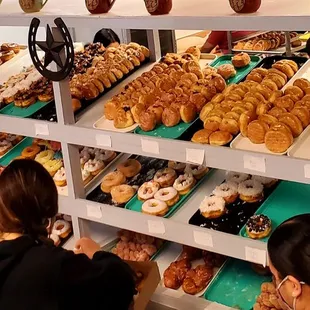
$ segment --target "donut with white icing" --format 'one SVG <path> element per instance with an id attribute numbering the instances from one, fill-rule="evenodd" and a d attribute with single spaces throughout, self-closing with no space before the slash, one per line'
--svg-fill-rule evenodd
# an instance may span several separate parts
<path id="1" fill-rule="evenodd" d="M 163 216 L 168 212 L 169 208 L 165 202 L 157 199 L 150 199 L 146 201 L 145 201 L 142 206 L 142 212 L 146 214 L 159 216 Z"/>

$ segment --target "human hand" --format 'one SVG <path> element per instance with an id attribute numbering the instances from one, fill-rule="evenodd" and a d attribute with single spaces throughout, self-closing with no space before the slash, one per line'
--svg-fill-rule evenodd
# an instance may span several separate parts
<path id="1" fill-rule="evenodd" d="M 78 240 L 75 245 L 74 252 L 76 254 L 83 254 L 87 255 L 90 259 L 92 259 L 95 253 L 101 250 L 100 246 L 96 242 L 91 239 L 87 238 L 82 238 Z"/>

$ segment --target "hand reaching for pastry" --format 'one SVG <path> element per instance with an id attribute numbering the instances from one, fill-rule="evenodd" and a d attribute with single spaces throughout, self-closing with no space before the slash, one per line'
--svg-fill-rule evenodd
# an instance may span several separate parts
<path id="1" fill-rule="evenodd" d="M 101 250 L 100 246 L 94 241 L 88 238 L 82 238 L 78 240 L 75 245 L 74 252 L 76 254 L 83 254 L 87 255 L 90 259 L 92 259 L 95 253 Z"/>

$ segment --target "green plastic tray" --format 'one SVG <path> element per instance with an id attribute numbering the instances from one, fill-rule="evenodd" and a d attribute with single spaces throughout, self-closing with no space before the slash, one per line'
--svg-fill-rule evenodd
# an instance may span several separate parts
<path id="1" fill-rule="evenodd" d="M 309 213 L 310 185 L 306 184 L 284 181 L 282 181 L 272 194 L 269 197 L 256 212 L 255 214 L 263 214 L 267 216 L 271 219 L 272 223 L 272 231 L 282 223 L 286 220 L 294 216 L 301 214 Z M 239 234 L 244 237 L 248 237 L 244 226 L 241 230 Z M 259 240 L 265 242 L 269 239 L 269 235 L 265 238 Z"/>
<path id="2" fill-rule="evenodd" d="M 33 141 L 33 138 L 27 137 L 19 143 L 7 153 L 0 159 L 0 165 L 5 166 L 9 165 L 12 160 L 17 157 L 20 156 L 24 148 L 25 148 L 32 145 Z M 60 152 L 55 152 L 54 157 L 56 159 L 62 159 L 62 153 Z"/>
<path id="3" fill-rule="evenodd" d="M 189 198 L 200 184 L 204 181 L 206 177 L 208 177 L 210 173 L 213 170 L 209 170 L 209 171 L 202 179 L 198 180 L 195 186 L 185 195 L 180 195 L 180 198 L 178 202 L 170 208 L 168 212 L 162 217 L 167 218 L 168 218 L 172 216 Z M 137 212 L 142 212 L 142 206 L 143 202 L 138 199 L 138 195 L 136 195 L 125 205 L 125 209 L 128 209 Z"/>
<path id="4" fill-rule="evenodd" d="M 251 70 L 257 66 L 257 65 L 261 60 L 261 58 L 257 56 L 250 56 L 251 60 L 250 64 L 248 66 L 241 68 L 236 68 L 237 72 L 235 76 L 231 78 L 226 81 L 228 85 L 231 84 L 235 84 L 240 82 Z M 231 58 L 232 60 L 233 55 L 223 55 L 225 56 L 221 56 L 214 60 L 212 64 L 212 66 L 216 68 L 222 65 L 227 64 L 232 64 Z"/>
<path id="5" fill-rule="evenodd" d="M 26 118 L 31 116 L 38 111 L 53 101 L 48 102 L 44 102 L 38 101 L 37 102 L 33 104 L 28 107 L 24 108 L 15 106 L 14 103 L 11 103 L 6 106 L 0 110 L 0 114 L 3 114 L 18 117 Z"/>
<path id="6" fill-rule="evenodd" d="M 243 310 L 251 310 L 256 301 L 257 296 L 261 293 L 261 284 L 265 282 L 271 282 L 271 277 L 267 276 L 260 276 L 252 270 L 250 263 L 244 261 L 233 259 L 229 259 L 223 266 L 215 277 L 214 277 L 209 285 L 207 290 L 204 295 L 204 298 L 210 301 L 216 302 L 227 306 Z"/>

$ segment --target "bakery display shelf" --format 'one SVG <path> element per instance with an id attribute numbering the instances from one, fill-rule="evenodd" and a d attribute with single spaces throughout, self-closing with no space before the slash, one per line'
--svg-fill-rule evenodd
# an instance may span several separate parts
<path id="1" fill-rule="evenodd" d="M 16 144 L 4 154 L 0 156 L 0 162 L 1 160 L 4 156 L 6 156 L 10 157 L 10 153 L 13 151 L 14 151 L 15 148 L 19 146 L 18 145 L 24 141 L 24 137 L 21 141 Z"/>
<path id="2" fill-rule="evenodd" d="M 260 144 L 255 144 L 250 141 L 247 137 L 242 136 L 241 132 L 231 143 L 230 146 L 233 150 L 234 149 L 257 152 L 258 153 L 270 154 L 279 155 L 284 155 L 288 153 L 291 149 L 295 147 L 296 144 L 299 144 L 303 137 L 303 133 L 307 131 L 309 127 L 309 125 L 301 135 L 294 139 L 293 144 L 289 147 L 287 151 L 280 153 L 274 153 L 269 150 L 264 143 Z M 290 57 L 275 56 L 269 57 L 263 59 L 259 65 L 259 67 L 267 68 L 271 68 L 272 64 L 279 60 L 284 59 L 291 59 L 295 61 L 298 65 L 300 69 L 288 82 L 282 89 L 283 91 L 289 86 L 293 84 L 295 80 L 302 77 L 304 73 L 310 70 L 309 65 L 310 67 L 310 61 L 303 57 Z"/>
<path id="3" fill-rule="evenodd" d="M 242 68 L 235 68 L 236 70 L 236 75 L 227 80 L 227 84 L 235 84 L 243 80 L 247 74 L 249 74 L 251 70 L 255 68 L 260 63 L 261 59 L 260 57 L 256 56 L 251 56 L 251 62 L 246 66 Z M 212 64 L 212 66 L 216 68 L 222 65 L 227 64 L 232 64 L 232 59 L 233 55 L 225 55 L 217 58 Z"/>
<path id="4" fill-rule="evenodd" d="M 267 216 L 271 219 L 272 223 L 272 232 L 282 223 L 286 220 L 294 216 L 302 214 L 309 213 L 309 208 L 308 204 L 310 197 L 310 186 L 305 184 L 283 181 L 278 187 L 259 209 L 256 212 L 256 214 L 263 214 Z M 248 238 L 245 225 L 240 232 L 240 235 Z M 266 237 L 260 240 L 266 243 L 269 238 L 269 235 Z"/>
<path id="5" fill-rule="evenodd" d="M 180 195 L 180 198 L 178 202 L 171 207 L 170 207 L 168 212 L 162 217 L 167 218 L 168 218 L 172 216 L 177 210 L 183 206 L 190 197 L 197 189 L 203 182 L 206 178 L 208 178 L 211 171 L 210 169 L 209 171 L 204 177 L 197 181 L 195 185 L 188 193 L 184 195 Z M 135 195 L 125 206 L 125 208 L 136 212 L 142 212 L 142 207 L 143 203 L 142 201 L 138 199 L 138 195 Z"/>
<path id="6" fill-rule="evenodd" d="M 287 153 L 288 156 L 302 159 L 306 159 L 310 160 L 310 152 L 309 148 L 310 142 L 310 126 L 308 126 L 300 136 L 298 140 L 292 147 L 291 146 Z"/>
<path id="7" fill-rule="evenodd" d="M 204 296 L 207 300 L 217 302 L 224 305 L 242 310 L 251 310 L 256 301 L 256 299 L 261 292 L 261 284 L 265 282 L 271 282 L 271 276 L 262 276 L 255 273 L 248 262 L 234 259 L 229 259 L 222 267 L 218 273 L 211 282 Z"/>
<path id="8" fill-rule="evenodd" d="M 128 159 L 135 159 L 140 162 L 141 166 L 140 172 L 131 178 L 127 178 L 126 183 L 127 184 L 135 188 L 140 187 L 143 183 L 151 180 L 154 176 L 156 171 L 163 168 L 167 166 L 167 161 L 165 160 L 135 155 L 127 154 L 123 156 L 110 167 L 112 171 L 116 170 L 116 167 L 123 162 Z M 110 193 L 104 193 L 101 189 L 101 180 L 98 180 L 92 188 L 88 193 L 86 199 L 91 201 L 98 202 L 121 208 L 124 208 L 126 204 L 124 203 L 120 203 L 114 202 Z"/>
<path id="9" fill-rule="evenodd" d="M 263 199 L 254 203 L 250 203 L 243 201 L 238 197 L 235 202 L 226 205 L 227 212 L 223 215 L 217 218 L 213 219 L 209 219 L 204 217 L 198 209 L 189 220 L 189 224 L 190 224 L 210 229 L 218 230 L 223 232 L 232 234 L 237 235 L 240 231 L 249 218 L 258 210 L 274 190 L 275 190 L 276 186 L 271 187 L 273 188 L 264 188 L 264 192 Z M 203 201 L 201 200 L 197 207 Z"/>

